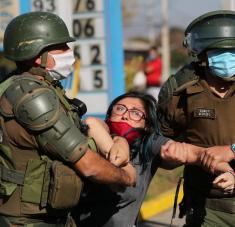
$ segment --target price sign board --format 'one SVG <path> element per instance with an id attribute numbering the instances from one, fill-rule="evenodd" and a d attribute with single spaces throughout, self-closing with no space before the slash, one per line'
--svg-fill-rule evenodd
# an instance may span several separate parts
<path id="1" fill-rule="evenodd" d="M 21 12 L 19 12 L 20 10 L 19 1 L 13 0 L 1 0 L 0 3 L 0 51 L 3 47 L 2 44 L 3 42 L 4 32 L 7 25 L 10 21 L 11 20 Z"/>
<path id="2" fill-rule="evenodd" d="M 74 47 L 75 51 L 75 55 L 80 61 L 80 80 L 79 89 L 81 92 L 94 91 L 107 91 L 107 76 L 106 47 L 105 49 L 106 41 L 106 37 L 104 29 L 104 8 L 102 0 L 98 1 L 90 0 L 80 1 L 82 0 L 74 0 L 73 17 L 72 28 L 73 26 L 73 35 L 77 40 Z"/>
<path id="3" fill-rule="evenodd" d="M 32 0 L 1 0 L 1 2 L 11 2 L 9 9 L 13 10 L 13 5 L 16 4 L 14 13 L 11 13 L 11 19 L 18 14 L 33 11 L 45 11 L 57 14 L 65 21 L 70 33 L 77 40 L 73 43 L 69 44 L 74 50 L 76 61 L 74 68 L 74 72 L 72 76 L 62 82 L 67 91 L 69 96 L 77 97 L 87 104 L 88 114 L 95 115 L 104 115 L 110 102 L 118 95 L 124 93 L 124 76 L 123 63 L 121 17 L 121 0 Z M 0 35 L 0 45 L 2 44 L 1 35 L 4 31 L 4 27 L 8 23 L 9 19 L 4 25 L 0 24 L 2 28 Z"/>
<path id="4" fill-rule="evenodd" d="M 88 110 L 93 114 L 103 114 L 106 112 L 108 105 L 113 98 L 124 92 L 124 83 L 122 43 L 121 14 L 121 1 L 103 0 L 73 0 L 73 10 L 72 27 L 73 35 L 76 39 L 74 46 L 74 52 L 77 59 L 80 59 L 79 69 L 79 75 L 76 75 L 76 69 L 74 76 L 80 78 L 77 80 L 79 88 L 78 98 L 81 98 L 88 106 Z"/>

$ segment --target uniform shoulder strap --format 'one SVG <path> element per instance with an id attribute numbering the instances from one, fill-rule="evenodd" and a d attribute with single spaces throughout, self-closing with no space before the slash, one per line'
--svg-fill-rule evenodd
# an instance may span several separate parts
<path id="1" fill-rule="evenodd" d="M 167 101 L 171 97 L 174 95 L 178 95 L 184 90 L 188 87 L 198 82 L 199 81 L 199 77 L 196 73 L 197 67 L 198 67 L 197 63 L 193 62 L 187 65 L 186 65 L 182 68 L 175 74 L 170 76 L 166 82 L 163 85 L 159 94 L 158 101 L 160 103 Z"/>
<path id="2" fill-rule="evenodd" d="M 12 85 L 14 80 L 19 77 L 16 75 L 13 76 L 11 76 L 7 79 L 0 83 L 0 97 L 2 96 L 4 92 L 8 89 L 8 86 L 9 88 L 11 84 Z"/>
<path id="3" fill-rule="evenodd" d="M 176 85 L 174 89 L 174 93 L 179 93 L 185 89 L 189 86 L 190 86 L 198 82 L 199 81 L 199 77 L 196 73 L 198 67 L 197 63 L 193 62 L 191 64 L 187 65 L 186 65 L 174 75 L 171 79 L 174 80 Z"/>

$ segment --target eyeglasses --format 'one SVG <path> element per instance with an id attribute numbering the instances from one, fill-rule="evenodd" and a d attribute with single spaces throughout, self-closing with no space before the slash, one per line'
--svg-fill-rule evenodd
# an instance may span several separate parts
<path id="1" fill-rule="evenodd" d="M 128 109 L 125 105 L 121 104 L 116 104 L 113 106 L 112 113 L 113 113 L 117 115 L 122 116 L 128 111 L 129 115 L 129 118 L 134 121 L 140 121 L 141 119 L 145 119 L 145 115 L 144 112 L 141 111 L 137 109 Z"/>

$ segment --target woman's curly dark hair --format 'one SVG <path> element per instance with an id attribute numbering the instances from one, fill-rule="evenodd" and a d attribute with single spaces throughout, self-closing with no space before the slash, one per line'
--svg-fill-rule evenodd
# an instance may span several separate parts
<path id="1" fill-rule="evenodd" d="M 140 153 L 140 160 L 144 170 L 146 167 L 147 162 L 148 162 L 152 152 L 154 142 L 156 138 L 156 136 L 160 134 L 160 132 L 157 119 L 157 103 L 156 99 L 152 96 L 148 94 L 139 92 L 128 92 L 115 98 L 110 104 L 106 114 L 106 120 L 111 116 L 112 110 L 114 105 L 121 100 L 125 98 L 137 98 L 141 100 L 143 102 L 146 114 L 145 123 L 145 127 L 143 131 L 143 136 L 136 140 L 132 147 L 131 158 L 134 158 L 139 151 Z"/>

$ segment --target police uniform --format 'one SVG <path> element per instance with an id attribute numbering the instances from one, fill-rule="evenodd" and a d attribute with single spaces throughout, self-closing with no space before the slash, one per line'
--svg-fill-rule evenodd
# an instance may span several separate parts
<path id="1" fill-rule="evenodd" d="M 210 147 L 218 145 L 228 145 L 234 143 L 235 139 L 235 120 L 234 116 L 235 96 L 235 83 L 233 82 L 226 94 L 223 98 L 218 97 L 210 88 L 206 80 L 206 75 L 209 69 L 198 61 L 185 66 L 178 71 L 175 75 L 171 76 L 163 86 L 159 95 L 158 112 L 162 131 L 164 135 L 176 139 L 192 144 L 204 147 Z M 205 171 L 200 167 L 187 165 L 184 170 L 184 199 L 181 205 L 181 212 L 186 213 L 186 226 L 194 227 L 201 226 L 235 226 L 235 193 L 231 194 L 225 194 L 218 189 L 213 188 L 212 183 L 215 178 L 215 176 Z M 201 54 L 206 48 L 222 48 L 222 46 L 230 48 L 234 48 L 235 44 L 230 41 L 229 45 L 223 34 L 219 33 L 217 28 L 212 25 L 221 25 L 226 24 L 229 31 L 229 25 L 233 26 L 230 20 L 234 20 L 234 12 L 228 11 L 216 11 L 211 13 L 206 14 L 192 22 L 186 30 L 186 41 L 191 51 L 195 51 L 197 55 Z M 206 31 L 202 34 L 202 28 Z M 217 35 L 213 34 L 217 32 Z M 213 37 L 216 39 L 209 38 Z"/>
<path id="2" fill-rule="evenodd" d="M 78 203 L 82 185 L 82 181 L 71 166 L 79 160 L 86 152 L 88 145 L 88 139 L 80 131 L 80 119 L 81 111 L 74 101 L 67 98 L 59 82 L 54 80 L 44 68 L 43 65 L 26 69 L 18 64 L 20 68 L 6 80 L 0 84 L 0 201 L 0 226 L 46 226 L 50 227 L 57 226 L 72 226 L 72 220 L 67 218 L 69 210 Z M 35 12 L 16 17 L 7 27 L 4 38 L 4 48 L 6 57 L 17 62 L 33 58 L 38 55 L 40 51 L 49 46 L 66 43 L 75 40 L 70 37 L 64 22 L 56 15 L 44 12 Z M 42 64 L 47 61 L 43 55 Z M 35 75 L 41 76 L 42 80 L 37 79 Z"/>
<path id="3" fill-rule="evenodd" d="M 187 65 L 178 72 L 176 76 L 172 76 L 163 87 L 159 97 L 158 113 L 159 113 L 161 125 L 161 129 L 163 134 L 172 138 L 178 138 L 188 143 L 204 147 L 211 147 L 217 145 L 225 145 L 232 144 L 235 140 L 235 120 L 233 114 L 235 103 L 235 82 L 231 87 L 224 98 L 221 98 L 215 95 L 211 90 L 204 77 L 206 72 L 202 69 L 197 72 L 193 68 L 197 63 L 192 63 L 191 65 Z M 186 209 L 188 210 L 196 205 L 202 209 L 206 203 L 213 209 L 223 212 L 233 213 L 230 221 L 234 224 L 235 212 L 235 199 L 234 195 L 225 195 L 218 190 L 212 189 L 212 182 L 215 177 L 197 166 L 186 166 L 184 171 L 185 185 L 185 197 Z M 163 94 L 170 89 L 170 82 L 174 79 L 178 79 L 180 89 L 172 92 L 172 96 L 167 99 L 167 95 Z M 227 211 L 223 206 L 224 200 L 229 203 Z M 195 78 L 191 81 L 188 81 L 188 78 Z M 221 199 L 224 197 L 232 197 L 228 199 Z M 181 81 L 179 82 L 179 77 L 181 77 Z M 185 84 L 181 82 L 185 80 Z M 194 84 L 190 84 L 193 80 Z"/>

